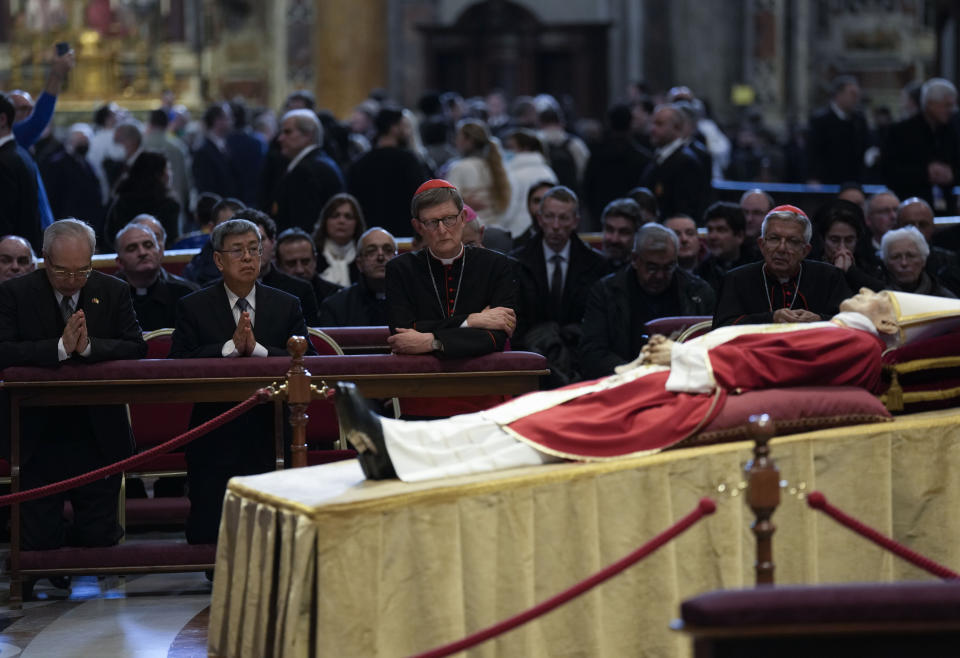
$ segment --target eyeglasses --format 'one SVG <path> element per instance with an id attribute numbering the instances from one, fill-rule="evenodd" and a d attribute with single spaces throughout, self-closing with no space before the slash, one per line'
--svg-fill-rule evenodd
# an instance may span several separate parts
<path id="1" fill-rule="evenodd" d="M 383 245 L 379 247 L 373 245 L 362 249 L 361 256 L 365 258 L 372 258 L 381 253 L 385 258 L 390 258 L 396 255 L 396 248 L 391 245 Z"/>
<path id="2" fill-rule="evenodd" d="M 806 243 L 803 239 L 795 237 L 785 237 L 774 235 L 770 235 L 763 237 L 764 243 L 775 249 L 783 245 L 784 245 L 787 250 L 796 252 L 802 250 Z"/>
<path id="3" fill-rule="evenodd" d="M 427 230 L 432 232 L 436 230 L 441 222 L 447 228 L 451 228 L 456 225 L 456 224 L 460 218 L 460 214 L 459 214 L 445 216 L 438 219 L 428 220 L 420 219 L 418 218 L 419 223 Z"/>
<path id="4" fill-rule="evenodd" d="M 246 255 L 257 257 L 262 254 L 262 246 L 252 246 L 250 247 L 240 247 L 228 250 L 216 250 L 225 255 L 234 260 L 240 260 Z"/>
<path id="5" fill-rule="evenodd" d="M 55 278 L 69 280 L 86 280 L 92 274 L 92 267 L 90 267 L 75 271 L 70 271 L 51 265 L 51 270 Z"/>

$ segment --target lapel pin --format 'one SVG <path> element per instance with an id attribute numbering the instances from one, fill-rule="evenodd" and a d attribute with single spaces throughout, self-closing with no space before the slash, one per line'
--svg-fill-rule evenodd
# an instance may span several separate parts
<path id="1" fill-rule="evenodd" d="M 94 296 L 91 300 L 92 303 L 95 304 L 99 304 L 100 302 L 99 298 L 95 297 Z"/>

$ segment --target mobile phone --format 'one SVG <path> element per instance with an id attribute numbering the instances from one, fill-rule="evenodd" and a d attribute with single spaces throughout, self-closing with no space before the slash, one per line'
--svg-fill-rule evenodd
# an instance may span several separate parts
<path id="1" fill-rule="evenodd" d="M 68 53 L 70 49 L 70 46 L 68 42 L 58 42 L 55 47 L 56 47 L 56 52 L 57 56 L 62 56 Z"/>

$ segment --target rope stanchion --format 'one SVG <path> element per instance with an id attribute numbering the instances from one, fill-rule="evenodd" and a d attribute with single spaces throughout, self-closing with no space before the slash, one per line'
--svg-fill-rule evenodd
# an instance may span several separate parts
<path id="1" fill-rule="evenodd" d="M 705 516 L 712 514 L 717 509 L 714 501 L 708 498 L 702 498 L 695 509 L 670 527 L 625 557 L 569 588 L 525 611 L 470 635 L 460 640 L 411 657 L 412 658 L 441 658 L 470 648 L 522 625 L 564 604 L 618 574 L 655 551 L 689 528 Z"/>
<path id="2" fill-rule="evenodd" d="M 255 406 L 271 399 L 274 393 L 270 387 L 260 389 L 248 398 L 234 407 L 194 428 L 164 443 L 122 460 L 65 480 L 32 489 L 0 496 L 0 507 L 44 497 L 84 485 L 136 467 L 149 461 L 159 455 L 173 450 L 193 441 L 237 417 Z"/>
<path id="3" fill-rule="evenodd" d="M 839 523 L 916 566 L 942 579 L 960 579 L 960 574 L 953 571 L 893 540 L 845 513 L 828 502 L 824 494 L 818 491 L 813 491 L 807 498 L 808 505 L 812 508 L 822 511 Z"/>

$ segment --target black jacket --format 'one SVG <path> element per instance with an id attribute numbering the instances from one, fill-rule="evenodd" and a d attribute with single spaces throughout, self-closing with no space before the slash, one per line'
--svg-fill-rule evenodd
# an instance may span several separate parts
<path id="1" fill-rule="evenodd" d="M 329 296 L 321 304 L 319 318 L 319 326 L 326 327 L 369 326 L 380 326 L 387 325 L 389 321 L 387 304 L 385 296 L 379 297 L 367 285 L 365 278 L 362 274 L 356 283 Z"/>
<path id="2" fill-rule="evenodd" d="M 884 181 L 900 199 L 916 196 L 925 200 L 933 206 L 938 214 L 944 214 L 936 209 L 927 172 L 927 165 L 935 160 L 945 162 L 952 168 L 954 177 L 953 184 L 940 187 L 948 213 L 956 212 L 956 202 L 951 188 L 960 181 L 960 147 L 957 133 L 952 123 L 932 129 L 921 112 L 891 126 L 882 153 L 882 170 Z"/>
<path id="3" fill-rule="evenodd" d="M 616 366 L 630 361 L 637 357 L 646 340 L 645 323 L 658 317 L 673 315 L 709 315 L 713 311 L 715 296 L 710 286 L 700 278 L 677 268 L 670 288 L 658 298 L 670 300 L 665 303 L 650 305 L 653 300 L 640 289 L 634 268 L 630 265 L 597 281 L 591 289 L 583 322 L 583 330 L 580 346 L 580 362 L 584 378 L 595 378 L 611 374 Z"/>

